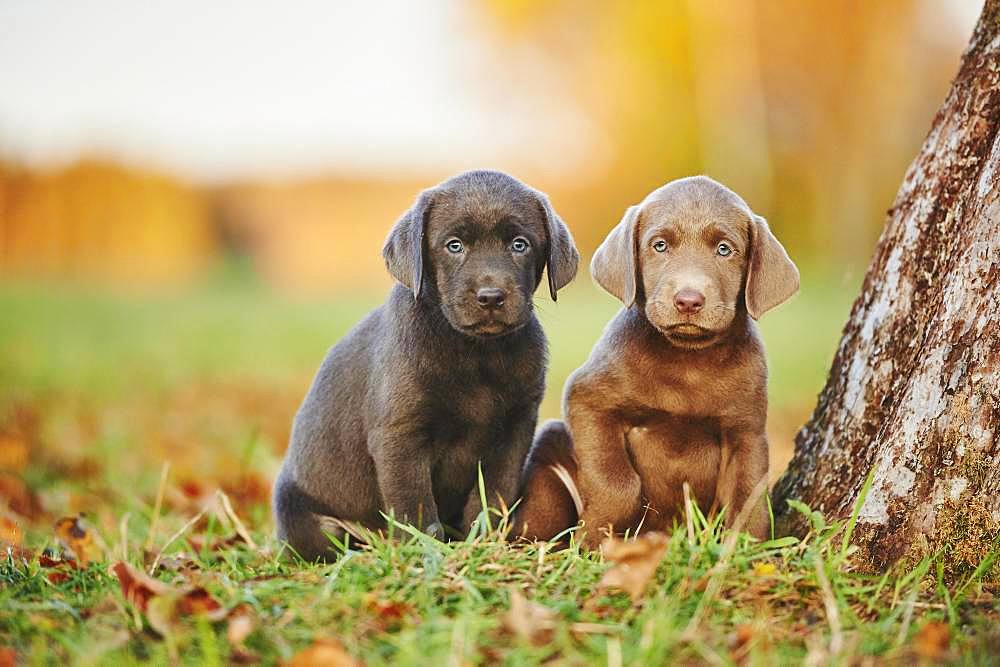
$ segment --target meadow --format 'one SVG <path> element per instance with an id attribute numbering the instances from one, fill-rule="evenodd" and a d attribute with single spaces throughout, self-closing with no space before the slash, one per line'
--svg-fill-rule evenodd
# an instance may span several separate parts
<path id="1" fill-rule="evenodd" d="M 893 662 L 940 661 L 987 665 L 999 651 L 997 586 L 982 580 L 999 554 L 997 549 L 974 571 L 946 577 L 945 553 L 904 564 L 884 575 L 867 572 L 850 558 L 851 520 L 832 522 L 810 512 L 813 530 L 805 539 L 780 538 L 761 543 L 724 531 L 693 509 L 672 534 L 611 545 L 604 556 L 546 545 L 511 545 L 502 540 L 505 516 L 484 514 L 468 540 L 443 544 L 398 525 L 364 545 L 341 544 L 345 556 L 331 565 L 309 565 L 285 558 L 271 535 L 268 495 L 296 407 L 326 349 L 384 296 L 381 287 L 334 299 L 289 298 L 257 284 L 245 267 L 230 264 L 207 282 L 158 294 L 62 283 L 0 282 L 0 501 L 0 534 L 7 551 L 0 561 L 0 665 L 176 663 L 406 664 L 555 663 L 660 664 L 666 661 L 721 664 L 855 663 L 867 655 Z M 815 267 L 804 270 L 802 294 L 761 322 L 771 364 L 770 417 L 774 473 L 791 454 L 791 442 L 820 389 L 861 276 Z M 535 297 L 551 346 L 550 379 L 542 417 L 558 417 L 561 383 L 584 358 L 618 304 L 583 276 L 554 302 Z"/>

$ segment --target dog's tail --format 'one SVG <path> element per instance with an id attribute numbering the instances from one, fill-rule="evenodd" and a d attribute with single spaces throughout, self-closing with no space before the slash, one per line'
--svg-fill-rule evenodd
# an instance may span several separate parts
<path id="1" fill-rule="evenodd" d="M 583 510 L 582 498 L 577 485 L 577 464 L 571 438 L 564 423 L 558 420 L 552 420 L 543 424 L 536 435 L 526 462 L 522 478 L 522 498 L 517 514 L 515 533 L 528 539 L 549 540 L 567 529 L 576 525 Z"/>

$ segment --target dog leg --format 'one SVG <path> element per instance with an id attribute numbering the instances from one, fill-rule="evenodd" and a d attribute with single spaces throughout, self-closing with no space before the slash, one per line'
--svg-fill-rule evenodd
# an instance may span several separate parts
<path id="1" fill-rule="evenodd" d="M 517 497 L 522 467 L 532 443 L 533 434 L 537 420 L 537 404 L 525 410 L 517 412 L 509 419 L 510 433 L 508 440 L 491 449 L 481 462 L 487 504 L 495 505 L 501 502 L 509 509 Z M 472 489 L 465 505 L 463 515 L 462 530 L 466 535 L 483 508 L 477 482 Z"/>
<path id="2" fill-rule="evenodd" d="M 433 492 L 431 466 L 422 432 L 415 429 L 400 430 L 385 428 L 369 432 L 368 448 L 375 462 L 378 483 L 385 513 L 392 516 L 398 521 L 412 524 L 431 535 L 440 539 L 444 534 Z"/>
<path id="3" fill-rule="evenodd" d="M 726 509 L 725 522 L 727 527 L 732 528 L 736 519 L 760 482 L 768 477 L 767 441 L 763 434 L 739 429 L 724 429 L 723 432 L 720 471 L 716 491 L 716 501 Z M 752 509 L 742 529 L 758 539 L 767 539 L 769 531 L 769 519 L 765 502 L 762 497 Z"/>
<path id="4" fill-rule="evenodd" d="M 514 536 L 537 540 L 550 540 L 563 531 L 577 524 L 583 505 L 576 481 L 577 467 L 569 434 L 563 421 L 553 420 L 543 424 L 536 437 L 524 467 L 522 497 L 516 516 Z"/>

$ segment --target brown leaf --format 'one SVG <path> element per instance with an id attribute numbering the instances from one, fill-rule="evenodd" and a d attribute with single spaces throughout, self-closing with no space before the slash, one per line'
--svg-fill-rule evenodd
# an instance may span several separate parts
<path id="1" fill-rule="evenodd" d="M 0 473 L 0 499 L 6 500 L 8 505 L 13 512 L 31 520 L 39 519 L 44 512 L 41 502 L 37 496 L 18 475 L 7 473 Z"/>
<path id="2" fill-rule="evenodd" d="M 0 543 L 4 543 L 15 546 L 20 546 L 23 538 L 23 533 L 17 522 L 6 516 L 0 516 Z"/>
<path id="3" fill-rule="evenodd" d="M 205 589 L 200 586 L 182 591 L 176 606 L 177 612 L 179 616 L 198 615 L 205 616 L 212 620 L 222 620 L 228 613 L 221 603 Z"/>
<path id="4" fill-rule="evenodd" d="M 210 554 L 230 547 L 245 542 L 239 534 L 234 534 L 225 538 L 216 538 L 207 544 L 207 549 Z M 206 537 L 201 535 L 191 535 L 186 538 L 191 547 L 195 552 L 200 553 L 206 548 Z"/>
<path id="5" fill-rule="evenodd" d="M 252 608 L 246 604 L 240 604 L 231 611 L 228 622 L 227 631 L 227 638 L 231 645 L 241 645 L 245 640 L 254 630 L 257 624 L 257 620 Z"/>
<path id="6" fill-rule="evenodd" d="M 0 667 L 16 667 L 17 663 L 17 653 L 13 648 L 7 647 L 0 647 Z"/>
<path id="7" fill-rule="evenodd" d="M 82 517 L 65 517 L 58 520 L 55 525 L 55 533 L 57 540 L 62 547 L 69 552 L 81 566 L 86 567 L 88 563 L 99 559 L 99 551 L 91 534 L 87 529 Z"/>
<path id="8" fill-rule="evenodd" d="M 611 589 L 617 589 L 626 592 L 635 603 L 639 600 L 653 577 L 667 547 L 668 539 L 666 535 L 660 532 L 649 532 L 632 541 L 623 541 L 613 538 L 606 540 L 602 546 L 605 558 L 616 564 L 606 571 L 596 590 L 600 592 Z"/>
<path id="9" fill-rule="evenodd" d="M 63 583 L 69 579 L 69 574 L 63 570 L 56 570 L 58 571 L 51 572 L 46 575 L 47 580 L 52 583 L 55 584 Z"/>
<path id="10" fill-rule="evenodd" d="M 502 626 L 504 630 L 517 637 L 538 646 L 542 645 L 550 641 L 558 617 L 555 611 L 535 602 L 527 600 L 518 590 L 512 589 L 510 595 L 511 600 L 508 612 L 502 617 Z"/>
<path id="11" fill-rule="evenodd" d="M 950 631 L 947 624 L 940 622 L 932 621 L 924 625 L 917 633 L 914 639 L 913 646 L 917 654 L 922 658 L 933 661 L 943 660 L 947 654 L 950 643 Z"/>
<path id="12" fill-rule="evenodd" d="M 375 594 L 371 593 L 365 596 L 365 605 L 368 611 L 374 616 L 381 632 L 398 630 L 407 616 L 412 612 L 412 607 L 404 602 L 379 600 Z"/>
<path id="13" fill-rule="evenodd" d="M 350 656 L 340 642 L 334 639 L 322 638 L 314 641 L 312 645 L 296 654 L 287 664 L 288 667 L 362 667 L 363 663 Z"/>
<path id="14" fill-rule="evenodd" d="M 6 470 L 16 472 L 21 472 L 27 466 L 29 447 L 25 438 L 15 434 L 5 433 L 7 434 L 0 434 L 0 470 Z"/>
<path id="15" fill-rule="evenodd" d="M 172 590 L 170 586 L 153 578 L 123 562 L 117 562 L 109 568 L 110 573 L 115 575 L 119 580 L 124 597 L 139 610 L 145 612 L 151 599 L 157 596 L 165 594 Z"/>

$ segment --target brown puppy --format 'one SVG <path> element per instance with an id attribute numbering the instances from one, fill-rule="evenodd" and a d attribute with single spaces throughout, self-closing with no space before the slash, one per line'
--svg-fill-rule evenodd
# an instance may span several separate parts
<path id="1" fill-rule="evenodd" d="M 766 359 L 754 320 L 797 292 L 800 274 L 762 217 L 756 216 L 739 196 L 711 179 L 701 176 L 676 180 L 651 193 L 640 205 L 631 207 L 596 252 L 590 268 L 595 281 L 626 305 L 609 325 L 586 363 L 569 377 L 564 396 L 565 422 L 549 422 L 538 431 L 525 467 L 519 529 L 528 536 L 547 540 L 582 519 L 587 532 L 585 543 L 595 547 L 608 527 L 615 531 L 667 528 L 683 514 L 683 484 L 686 480 L 704 512 L 714 505 L 726 508 L 726 523 L 730 526 L 760 480 L 768 475 Z M 766 536 L 769 520 L 763 500 L 750 514 L 746 529 L 756 537 Z"/>

